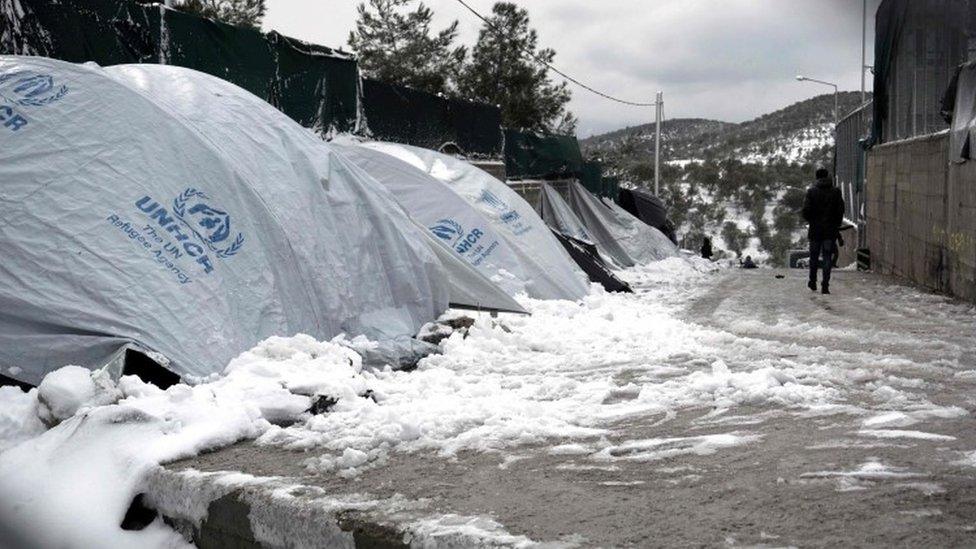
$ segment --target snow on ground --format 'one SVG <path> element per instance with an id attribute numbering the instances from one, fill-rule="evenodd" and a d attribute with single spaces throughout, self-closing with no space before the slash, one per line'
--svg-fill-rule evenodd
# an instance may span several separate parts
<path id="1" fill-rule="evenodd" d="M 115 383 L 70 367 L 57 372 L 36 391 L 0 389 L 0 516 L 15 517 L 51 546 L 179 547 L 183 540 L 160 521 L 140 532 L 123 532 L 118 526 L 133 497 L 144 489 L 145 476 L 155 465 L 252 437 L 260 444 L 309 450 L 305 467 L 313 472 L 354 477 L 385 463 L 392 452 L 433 451 L 449 457 L 463 450 L 498 453 L 515 459 L 519 445 L 549 443 L 553 454 L 579 456 L 578 467 L 613 467 L 614 462 L 708 455 L 762 442 L 763 436 L 750 430 L 751 419 L 734 416 L 739 406 L 760 406 L 808 417 L 841 413 L 865 417 L 860 436 L 876 439 L 949 440 L 937 434 L 900 429 L 927 417 L 951 416 L 960 410 L 941 408 L 907 391 L 912 384 L 870 374 L 885 358 L 863 352 L 864 375 L 840 371 L 823 362 L 803 362 L 756 350 L 776 343 L 742 337 L 682 320 L 678 312 L 710 282 L 715 265 L 697 259 L 673 258 L 623 273 L 638 290 L 636 294 L 609 294 L 596 286 L 582 302 L 523 300 L 531 316 L 504 315 L 496 320 L 480 314 L 467 332 L 456 330 L 442 344 L 444 354 L 427 357 L 414 372 L 363 369 L 361 358 L 342 340 L 321 343 L 307 336 L 269 339 L 231 362 L 220 379 L 192 387 L 181 385 L 163 391 L 129 376 Z M 614 440 L 614 425 L 624 421 L 665 419 L 689 407 L 711 411 L 705 421 L 726 432 L 670 438 Z M 844 489 L 859 489 L 862 481 L 885 476 L 914 479 L 914 474 L 871 462 L 856 470 L 811 472 L 810 479 L 842 479 Z M 449 527 L 498 533 L 495 523 L 446 517 L 423 526 L 441 534 Z M 862 390 L 869 383 L 880 407 L 868 411 L 846 403 L 850 387 Z M 762 327 L 786 335 L 807 327 L 800 323 Z M 327 413 L 308 413 L 316 395 L 328 397 Z M 38 416 L 60 424 L 45 432 Z M 918 490 L 937 490 L 918 481 Z"/>
<path id="2" fill-rule="evenodd" d="M 797 130 L 787 135 L 751 144 L 748 148 L 737 149 L 735 156 L 747 163 L 768 163 L 775 160 L 784 159 L 789 162 L 802 162 L 814 152 L 823 148 L 833 142 L 833 125 L 829 123 L 825 123 Z"/>

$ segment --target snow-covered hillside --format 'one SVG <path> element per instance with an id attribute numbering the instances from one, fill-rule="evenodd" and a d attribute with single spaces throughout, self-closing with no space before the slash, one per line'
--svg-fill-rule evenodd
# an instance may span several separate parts
<path id="1" fill-rule="evenodd" d="M 778 266 L 785 264 L 789 251 L 802 246 L 804 228 L 797 211 L 802 203 L 802 192 L 812 181 L 815 167 L 832 165 L 834 97 L 830 94 L 809 99 L 747 122 L 735 124 L 699 119 L 678 119 L 666 121 L 662 129 L 662 149 L 663 161 L 661 196 L 668 205 L 682 245 L 697 250 L 705 236 L 709 236 L 720 256 L 735 258 L 749 256 Z M 654 126 L 649 124 L 593 137 L 581 142 L 587 156 L 600 159 L 625 187 L 651 188 L 653 184 Z M 847 113 L 860 105 L 860 94 L 852 92 L 840 93 L 840 113 Z"/>

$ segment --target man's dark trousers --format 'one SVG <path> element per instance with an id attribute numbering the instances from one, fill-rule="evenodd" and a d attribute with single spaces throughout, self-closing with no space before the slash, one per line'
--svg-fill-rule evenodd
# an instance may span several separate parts
<path id="1" fill-rule="evenodd" d="M 830 280 L 833 257 L 836 251 L 837 244 L 835 239 L 820 240 L 810 239 L 809 243 L 810 255 L 810 281 L 815 283 L 817 280 L 817 270 L 822 258 L 823 272 L 822 284 L 825 286 L 829 285 Z"/>

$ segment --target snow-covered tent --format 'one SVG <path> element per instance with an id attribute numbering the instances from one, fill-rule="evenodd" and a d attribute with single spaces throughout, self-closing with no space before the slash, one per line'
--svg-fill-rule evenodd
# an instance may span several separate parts
<path id="1" fill-rule="evenodd" d="M 584 224 L 597 247 L 620 267 L 629 267 L 677 256 L 678 252 L 677 247 L 662 233 L 656 229 L 645 224 L 617 206 L 606 204 L 587 190 L 578 181 L 571 181 L 568 189 L 570 206 Z"/>
<path id="2" fill-rule="evenodd" d="M 507 240 L 523 268 L 524 283 L 528 296 L 540 299 L 580 299 L 588 293 L 586 275 L 579 270 L 572 259 L 533 208 L 504 183 L 469 163 L 451 156 L 416 147 L 382 142 L 366 142 L 365 146 L 395 157 L 427 173 L 446 184 L 490 221 L 497 232 Z"/>
<path id="3" fill-rule="evenodd" d="M 482 308 L 502 310 L 521 310 L 520 306 L 510 297 L 526 291 L 522 281 L 526 279 L 525 270 L 506 239 L 495 230 L 488 219 L 444 183 L 400 159 L 350 141 L 343 145 L 332 144 L 338 151 L 385 187 L 414 220 L 429 231 L 439 246 L 449 251 L 496 284 L 499 290 L 479 297 L 478 302 Z M 505 298 L 498 297 L 500 289 L 507 293 Z"/>
<path id="4" fill-rule="evenodd" d="M 217 373 L 233 357 L 271 335 L 305 333 L 324 339 L 343 332 L 385 338 L 410 335 L 448 307 L 446 274 L 423 234 L 379 185 L 313 135 L 270 106 L 229 84 L 199 86 L 201 79 L 214 83 L 220 81 L 186 69 L 156 67 L 173 79 L 165 94 L 149 93 L 149 74 L 137 68 L 105 69 L 38 58 L 0 56 L 0 278 L 0 374 L 36 384 L 46 372 L 69 363 L 92 368 L 113 364 L 128 347 L 147 353 L 179 375 L 192 378 Z M 237 94 L 224 109 L 204 97 L 230 90 Z"/>

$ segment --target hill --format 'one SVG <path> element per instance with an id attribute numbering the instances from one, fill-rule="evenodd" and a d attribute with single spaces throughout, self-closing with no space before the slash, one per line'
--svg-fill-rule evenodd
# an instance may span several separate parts
<path id="1" fill-rule="evenodd" d="M 803 226 L 798 214 L 805 187 L 812 181 L 815 165 L 831 166 L 834 96 L 827 94 L 803 101 L 743 123 L 735 123 L 693 118 L 667 120 L 662 125 L 662 178 L 661 197 L 668 205 L 682 245 L 689 249 L 697 249 L 705 237 L 710 237 L 720 256 L 732 257 L 748 255 L 774 265 L 784 264 L 790 250 L 803 247 Z M 619 176 L 624 186 L 652 188 L 654 176 L 653 158 L 655 145 L 654 124 L 646 124 L 614 131 L 582 140 L 581 145 L 586 157 L 601 159 L 610 174 Z M 860 105 L 860 93 L 844 92 L 839 97 L 842 116 Z"/>
<path id="2" fill-rule="evenodd" d="M 780 159 L 798 163 L 826 162 L 829 148 L 832 144 L 833 94 L 824 94 L 792 105 L 743 123 L 731 123 L 706 119 L 688 118 L 667 120 L 662 123 L 662 158 L 666 161 L 682 162 L 697 160 L 734 158 L 741 161 L 766 163 Z M 585 155 L 592 157 L 613 157 L 652 154 L 654 150 L 655 126 L 651 123 L 614 131 L 582 140 L 581 145 Z M 845 114 L 860 106 L 859 92 L 844 92 L 839 95 L 840 113 Z"/>

